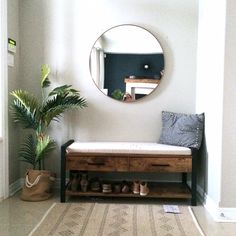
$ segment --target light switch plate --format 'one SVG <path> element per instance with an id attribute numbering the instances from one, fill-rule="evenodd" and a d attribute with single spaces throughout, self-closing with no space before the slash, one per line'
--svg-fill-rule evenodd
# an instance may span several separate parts
<path id="1" fill-rule="evenodd" d="M 14 55 L 12 53 L 8 53 L 8 66 L 13 67 L 14 67 Z"/>

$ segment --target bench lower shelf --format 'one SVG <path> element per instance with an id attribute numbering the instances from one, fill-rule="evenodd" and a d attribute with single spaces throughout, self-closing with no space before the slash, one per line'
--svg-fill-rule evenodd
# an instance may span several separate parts
<path id="1" fill-rule="evenodd" d="M 187 199 L 191 199 L 191 192 L 186 184 L 180 183 L 173 183 L 167 182 L 169 183 L 151 183 L 148 185 L 150 190 L 149 194 L 145 196 L 141 196 L 138 194 L 133 194 L 131 191 L 127 193 L 106 193 L 89 191 L 85 192 L 77 191 L 66 190 L 66 195 L 69 196 L 78 196 L 105 197 L 127 197 L 148 198 L 172 198 Z"/>

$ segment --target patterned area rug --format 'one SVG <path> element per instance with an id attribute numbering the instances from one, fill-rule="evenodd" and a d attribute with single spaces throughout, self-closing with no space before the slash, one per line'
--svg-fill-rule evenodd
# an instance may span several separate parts
<path id="1" fill-rule="evenodd" d="M 29 235 L 30 236 L 44 236 L 48 235 L 69 236 L 75 235 L 84 236 L 156 236 L 198 236 L 203 235 L 189 207 L 183 206 L 179 206 L 181 214 L 177 214 L 165 213 L 162 205 L 140 204 L 119 204 L 97 203 L 54 203 L 45 215 L 41 221 Z"/>

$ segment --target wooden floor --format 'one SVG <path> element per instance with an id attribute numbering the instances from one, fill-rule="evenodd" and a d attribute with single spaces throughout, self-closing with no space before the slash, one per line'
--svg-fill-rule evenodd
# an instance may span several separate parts
<path id="1" fill-rule="evenodd" d="M 59 202 L 59 193 L 56 193 L 52 199 L 46 201 L 38 202 L 24 202 L 19 199 L 19 193 L 10 198 L 1 202 L 0 203 L 0 236 L 25 236 L 36 226 L 38 222 L 43 216 L 50 206 L 55 202 Z M 198 221 L 206 236 L 232 236 L 236 235 L 236 223 L 215 223 L 209 214 L 203 206 L 199 205 L 192 208 L 195 215 Z M 103 201 L 120 202 L 139 201 L 143 203 L 146 201 L 149 203 L 162 204 L 170 204 L 187 205 L 190 203 L 185 200 L 179 200 L 175 202 L 172 200 L 166 200 L 156 199 L 150 200 L 152 199 L 128 198 L 130 199 L 122 198 L 82 198 L 74 197 L 70 199 L 69 198 L 69 202 L 90 201 Z"/>

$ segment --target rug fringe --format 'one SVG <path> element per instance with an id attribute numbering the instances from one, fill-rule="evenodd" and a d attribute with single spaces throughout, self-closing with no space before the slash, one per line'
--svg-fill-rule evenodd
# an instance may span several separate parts
<path id="1" fill-rule="evenodd" d="M 195 224 L 199 231 L 202 236 L 206 236 L 205 235 L 202 230 L 193 212 L 191 207 L 189 205 L 188 207 L 189 211 Z"/>
<path id="2" fill-rule="evenodd" d="M 43 221 L 47 216 L 51 210 L 55 207 L 56 203 L 53 203 L 51 206 L 46 212 L 40 221 L 28 235 L 28 236 L 32 236 L 35 231 L 36 231 Z"/>

